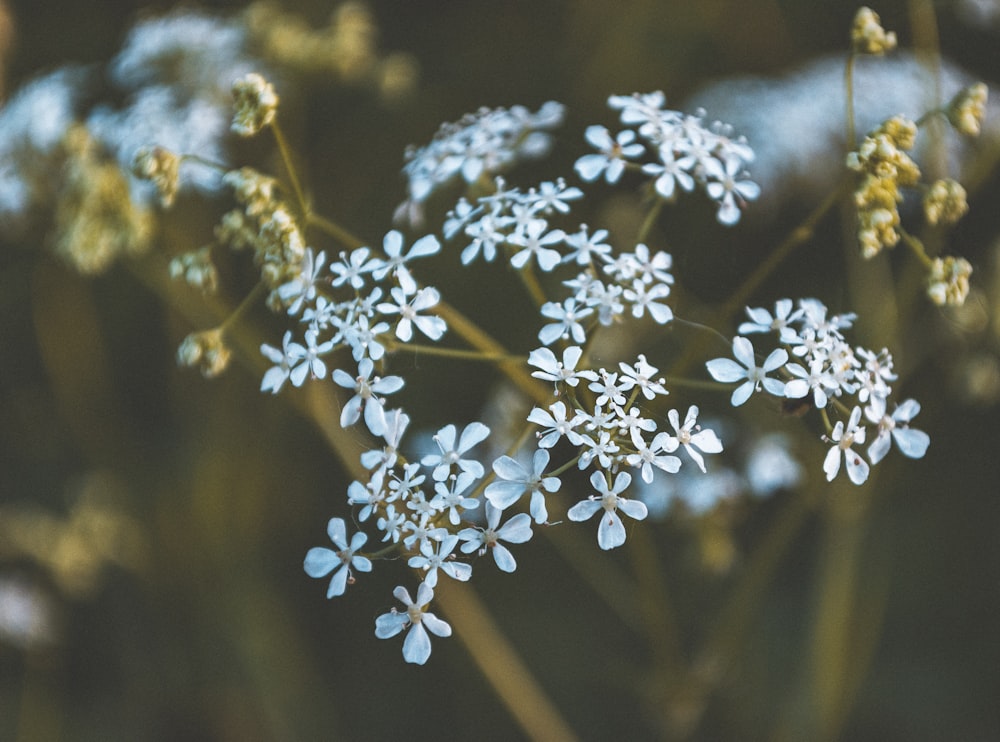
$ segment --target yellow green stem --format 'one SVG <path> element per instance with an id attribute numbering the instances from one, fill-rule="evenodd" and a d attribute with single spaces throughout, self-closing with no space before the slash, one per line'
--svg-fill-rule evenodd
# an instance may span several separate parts
<path id="1" fill-rule="evenodd" d="M 292 161 L 290 149 L 278 121 L 275 119 L 271 122 L 270 127 L 277 145 L 295 197 L 301 215 L 308 217 L 310 210 L 295 167 Z"/>
<path id="2" fill-rule="evenodd" d="M 314 213 L 310 212 L 306 214 L 306 223 L 310 226 L 316 227 L 339 242 L 345 247 L 349 249 L 357 249 L 367 244 L 348 231 L 332 221 Z"/>

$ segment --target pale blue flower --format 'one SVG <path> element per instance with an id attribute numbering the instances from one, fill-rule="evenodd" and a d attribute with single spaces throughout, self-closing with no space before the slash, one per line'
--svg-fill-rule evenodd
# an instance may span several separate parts
<path id="1" fill-rule="evenodd" d="M 747 380 L 732 393 L 731 402 L 733 406 L 739 406 L 746 402 L 754 391 L 759 391 L 762 385 L 766 391 L 777 396 L 783 396 L 785 385 L 782 381 L 766 376 L 766 374 L 779 368 L 787 362 L 789 354 L 783 349 L 775 349 L 767 358 L 762 366 L 757 367 L 752 344 L 748 339 L 738 336 L 733 339 L 733 353 L 739 363 L 727 358 L 714 359 L 706 363 L 707 370 L 716 381 L 726 383 Z"/>
<path id="2" fill-rule="evenodd" d="M 441 637 L 449 637 L 452 632 L 450 625 L 426 610 L 434 596 L 432 587 L 422 582 L 417 591 L 416 601 L 412 600 L 407 590 L 401 586 L 394 589 L 393 594 L 406 608 L 405 612 L 399 612 L 395 609 L 377 618 L 375 632 L 377 638 L 385 639 L 395 636 L 409 627 L 409 631 L 404 641 L 402 653 L 406 662 L 423 665 L 432 653 L 429 632 Z"/>
<path id="3" fill-rule="evenodd" d="M 371 560 L 355 553 L 367 542 L 367 535 L 360 531 L 355 533 L 348 544 L 345 521 L 340 518 L 332 518 L 328 524 L 328 534 L 333 544 L 337 547 L 336 551 L 322 547 L 315 547 L 309 550 L 305 559 L 304 568 L 309 577 L 322 578 L 333 572 L 327 594 L 328 598 L 343 595 L 351 578 L 351 568 L 360 572 L 369 572 L 372 568 Z"/>
<path id="4" fill-rule="evenodd" d="M 502 456 L 493 462 L 493 469 L 499 479 L 487 486 L 484 495 L 490 504 L 501 511 L 515 504 L 526 492 L 531 494 L 529 510 L 536 523 L 545 523 L 548 517 L 544 492 L 552 493 L 558 491 L 562 481 L 557 477 L 545 477 L 544 473 L 550 459 L 548 451 L 541 448 L 534 453 L 530 470 L 510 456 Z"/>
<path id="5" fill-rule="evenodd" d="M 592 485 L 598 492 L 600 496 L 592 496 L 579 502 L 568 511 L 567 516 L 572 521 L 585 521 L 602 510 L 598 532 L 598 543 L 601 549 L 608 550 L 621 546 L 626 541 L 626 531 L 618 511 L 639 521 L 647 517 L 648 511 L 646 505 L 640 501 L 628 499 L 619 495 L 631 485 L 631 474 L 622 471 L 616 476 L 613 487 L 609 487 L 605 473 L 598 471 L 593 473 L 590 480 Z"/>

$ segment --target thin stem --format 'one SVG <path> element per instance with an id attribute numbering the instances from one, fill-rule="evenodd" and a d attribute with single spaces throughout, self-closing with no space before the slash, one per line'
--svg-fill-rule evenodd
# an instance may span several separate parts
<path id="1" fill-rule="evenodd" d="M 536 275 L 528 264 L 524 268 L 518 271 L 520 278 L 536 307 L 540 307 L 548 301 L 545 293 Z"/>
<path id="2" fill-rule="evenodd" d="M 513 354 L 488 353 L 483 351 L 458 349 L 415 343 L 400 343 L 393 342 L 383 343 L 388 351 L 410 351 L 427 355 L 446 357 L 470 361 L 486 362 L 493 363 L 498 361 L 511 363 L 515 362 L 526 363 L 526 357 Z"/>
<path id="3" fill-rule="evenodd" d="M 499 362 L 498 367 L 508 378 L 531 399 L 540 404 L 548 404 L 551 395 L 547 388 L 532 377 L 525 367 L 523 359 L 508 352 L 502 345 L 447 302 L 441 301 L 435 306 L 438 313 L 457 334 L 475 348 L 492 355 L 517 358 L 518 360 L 505 360 Z"/>
<path id="4" fill-rule="evenodd" d="M 241 302 L 218 327 L 219 331 L 224 333 L 232 327 L 248 312 L 251 307 L 257 303 L 266 291 L 266 285 L 260 280 Z"/>
<path id="5" fill-rule="evenodd" d="M 193 162 L 213 169 L 221 173 L 229 172 L 232 168 L 222 163 L 216 162 L 195 154 L 183 154 L 179 156 L 180 162 Z"/>
<path id="6" fill-rule="evenodd" d="M 289 178 L 298 206 L 301 215 L 308 218 L 310 211 L 306 198 L 291 158 L 291 152 L 277 119 L 273 119 L 269 127 L 272 132 L 279 150 L 284 166 Z"/>
<path id="7" fill-rule="evenodd" d="M 799 246 L 811 239 L 819 222 L 848 191 L 853 182 L 853 178 L 845 178 L 803 221 L 800 225 L 791 231 L 788 235 L 744 281 L 733 293 L 723 306 L 714 315 L 713 324 L 721 326 L 743 306 L 747 300 L 781 263 Z M 704 342 L 694 342 L 689 344 L 685 353 L 674 365 L 672 370 L 674 374 L 678 374 L 688 367 L 704 349 Z"/>
<path id="8" fill-rule="evenodd" d="M 856 56 L 852 51 L 848 57 L 845 67 L 845 75 L 844 79 L 845 89 L 845 111 L 846 143 L 847 151 L 852 151 L 856 149 L 856 127 L 853 100 L 854 91 L 853 88 L 853 75 Z"/>
<path id="9" fill-rule="evenodd" d="M 900 226 L 898 230 L 901 236 L 902 242 L 909 248 L 925 267 L 929 269 L 933 268 L 934 261 L 927 255 L 926 250 L 922 241 L 909 233 Z"/>
<path id="10" fill-rule="evenodd" d="M 314 226 L 327 234 L 339 242 L 345 247 L 349 249 L 357 249 L 367 244 L 348 231 L 332 221 L 312 212 L 306 213 L 306 223 L 310 226 Z"/>
<path id="11" fill-rule="evenodd" d="M 655 200 L 641 226 L 636 238 L 636 243 L 644 243 L 656 222 L 662 210 L 665 200 L 657 195 Z"/>

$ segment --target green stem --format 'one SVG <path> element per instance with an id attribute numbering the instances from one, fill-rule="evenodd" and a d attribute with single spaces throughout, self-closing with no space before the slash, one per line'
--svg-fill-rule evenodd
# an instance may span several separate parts
<path id="1" fill-rule="evenodd" d="M 530 399 L 540 404 L 547 405 L 552 396 L 546 387 L 531 376 L 522 357 L 511 354 L 502 345 L 447 302 L 441 301 L 435 307 L 439 316 L 445 319 L 449 327 L 472 346 L 489 355 L 517 359 L 515 360 L 500 360 L 497 367 Z"/>
<path id="2" fill-rule="evenodd" d="M 852 51 L 848 57 L 847 63 L 845 67 L 845 106 L 846 146 L 848 152 L 856 150 L 856 127 L 853 100 L 853 73 L 856 56 Z"/>
<path id="3" fill-rule="evenodd" d="M 306 216 L 306 223 L 319 229 L 327 234 L 339 242 L 345 247 L 349 249 L 357 249 L 367 244 L 348 231 L 332 221 L 314 213 L 310 212 Z"/>
<path id="4" fill-rule="evenodd" d="M 636 239 L 637 244 L 644 243 L 656 222 L 662 210 L 665 200 L 657 195 L 654 202 L 642 224 Z"/>
<path id="5" fill-rule="evenodd" d="M 307 218 L 310 213 L 309 207 L 296 170 L 292 162 L 291 151 L 276 118 L 271 122 L 270 127 L 277 145 L 294 194 L 297 202 L 300 214 Z"/>
<path id="6" fill-rule="evenodd" d="M 246 314 L 253 305 L 257 303 L 266 291 L 266 285 L 260 280 L 235 309 L 226 318 L 218 327 L 219 331 L 224 333 L 229 329 Z"/>
<path id="7" fill-rule="evenodd" d="M 486 362 L 493 363 L 498 361 L 526 363 L 526 357 L 510 354 L 488 353 L 476 350 L 465 350 L 415 343 L 399 343 L 393 342 L 383 343 L 388 351 L 410 351 L 427 355 L 446 357 L 470 361 Z"/>
<path id="8" fill-rule="evenodd" d="M 720 310 L 715 313 L 712 324 L 721 326 L 743 306 L 747 300 L 777 267 L 783 261 L 799 246 L 811 239 L 819 222 L 848 191 L 853 185 L 853 178 L 845 178 L 840 185 L 836 188 L 769 254 L 733 293 Z M 684 355 L 674 364 L 673 373 L 677 374 L 690 365 L 704 350 L 704 342 L 694 342 L 689 345 Z"/>
<path id="9" fill-rule="evenodd" d="M 528 264 L 522 270 L 518 271 L 520 278 L 536 307 L 539 308 L 548 301 L 545 293 L 536 275 Z"/>

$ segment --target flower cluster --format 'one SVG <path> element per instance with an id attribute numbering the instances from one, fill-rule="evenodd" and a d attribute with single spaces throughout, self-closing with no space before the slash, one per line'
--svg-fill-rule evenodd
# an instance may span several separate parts
<path id="1" fill-rule="evenodd" d="M 275 365 L 264 375 L 261 390 L 277 393 L 288 379 L 295 386 L 301 386 L 307 378 L 325 378 L 328 374 L 323 357 L 341 348 L 348 348 L 358 366 L 355 377 L 339 369 L 331 376 L 334 382 L 355 392 L 355 396 L 344 408 L 342 419 L 346 427 L 360 419 L 363 405 L 366 424 L 373 435 L 382 435 L 387 424 L 381 395 L 398 391 L 403 385 L 402 378 L 373 376 L 375 365 L 386 354 L 386 344 L 411 342 L 416 330 L 431 340 L 438 341 L 446 331 L 446 322 L 429 311 L 438 303 L 440 295 L 436 288 L 418 286 L 406 265 L 407 261 L 436 253 L 441 245 L 432 234 L 416 241 L 404 255 L 402 234 L 391 230 L 383 240 L 384 257 L 375 256 L 367 246 L 343 253 L 327 267 L 325 251 L 315 255 L 311 248 L 305 248 L 301 272 L 276 288 L 274 292 L 290 316 L 297 316 L 305 328 L 303 332 L 304 343 L 293 341 L 291 332 L 286 332 L 281 349 L 264 344 L 260 350 Z"/>
<path id="2" fill-rule="evenodd" d="M 551 402 L 531 409 L 524 422 L 537 428 L 535 450 L 481 462 L 474 451 L 491 433 L 486 424 L 444 425 L 433 437 L 437 452 L 409 456 L 403 438 L 411 423 L 406 411 L 387 408 L 386 396 L 404 387 L 401 376 L 379 376 L 399 341 L 409 342 L 416 329 L 434 341 L 446 330 L 443 320 L 425 312 L 439 301 L 436 289 L 420 288 L 406 264 L 411 258 L 436 252 L 440 246 L 433 236 L 422 237 L 405 256 L 400 232 L 389 232 L 383 243 L 384 257 L 375 257 L 366 246 L 344 254 L 326 270 L 324 253 L 311 258 L 309 277 L 277 288 L 289 312 L 307 326 L 304 344 L 287 333 L 282 348 L 261 347 L 275 365 L 266 373 L 261 389 L 277 393 L 288 379 L 294 385 L 329 376 L 352 394 L 340 413 L 343 427 L 362 420 L 381 445 L 363 453 L 360 461 L 369 474 L 347 487 L 347 503 L 357 508 L 358 523 L 374 524 L 391 553 L 401 553 L 423 579 L 415 602 L 402 586 L 396 590 L 408 613 L 389 613 L 379 619 L 377 635 L 386 638 L 409 628 L 403 656 L 410 662 L 425 662 L 430 651 L 426 609 L 439 579 L 469 580 L 474 558 L 492 552 L 497 568 L 512 573 L 518 565 L 510 547 L 532 538 L 532 525 L 549 524 L 552 497 L 562 491 L 567 470 L 590 470 L 591 493 L 564 511 L 570 521 L 583 521 L 600 512 L 597 543 L 605 550 L 623 545 L 627 534 L 622 515 L 638 520 L 646 518 L 647 506 L 628 492 L 634 476 L 646 484 L 682 469 L 682 453 L 702 472 L 706 471 L 704 455 L 722 452 L 722 442 L 713 431 L 698 426 L 699 409 L 659 411 L 668 389 L 645 355 L 612 367 L 588 367 L 584 345 L 598 328 L 648 316 L 662 325 L 674 317 L 666 301 L 673 283 L 671 255 L 640 243 L 630 250 L 615 250 L 607 230 L 563 229 L 553 222 L 570 218 L 571 205 L 585 194 L 559 179 L 522 191 L 496 178 L 494 192 L 471 202 L 463 198 L 448 215 L 443 229 L 446 238 L 464 237 L 459 262 L 494 261 L 502 253 L 512 267 L 527 274 L 536 266 L 544 273 L 566 272 L 569 296 L 560 301 L 540 301 L 540 345 L 527 355 L 531 376 L 551 384 Z M 338 368 L 330 373 L 323 359 L 339 347 L 349 347 L 358 365 L 357 376 Z M 323 571 L 307 563 L 308 573 L 323 577 L 339 563 L 349 570 L 354 556 L 346 550 L 347 536 L 338 534 L 340 563 L 324 552 Z M 373 281 L 391 280 L 388 302 Z M 352 297 L 336 302 L 334 290 L 351 289 Z M 398 315 L 395 331 L 387 320 Z M 563 344 L 559 356 L 550 346 Z"/>
<path id="3" fill-rule="evenodd" d="M 507 170 L 519 161 L 543 157 L 550 151 L 552 140 L 549 131 L 562 123 L 565 107 L 551 100 L 534 113 L 522 106 L 491 109 L 484 108 L 455 122 L 442 125 L 430 144 L 420 148 L 412 147 L 407 150 L 403 172 L 407 176 L 409 197 L 397 208 L 396 218 L 417 225 L 423 221 L 422 204 L 439 188 L 459 178 L 468 184 L 474 184 L 482 177 L 489 178 Z"/>
<path id="4" fill-rule="evenodd" d="M 890 383 L 896 380 L 892 357 L 887 348 L 877 352 L 848 344 L 842 331 L 852 326 L 855 314 L 828 315 L 828 308 L 816 299 L 802 299 L 796 304 L 790 298 L 777 301 L 773 313 L 765 308 L 746 308 L 749 320 L 739 326 L 740 335 L 733 339 L 733 354 L 736 359 L 720 358 L 707 362 L 708 373 L 719 382 L 740 384 L 732 394 L 732 405 L 741 405 L 755 392 L 763 390 L 779 398 L 806 399 L 820 411 L 828 427 L 828 440 L 832 445 L 823 465 L 828 480 L 834 480 L 844 462 L 851 481 L 859 485 L 868 479 L 869 467 L 884 459 L 893 441 L 903 454 L 912 458 L 922 458 L 930 442 L 927 434 L 908 426 L 921 407 L 911 398 L 889 411 Z M 742 336 L 754 333 L 775 333 L 782 347 L 774 349 L 760 366 L 750 340 Z M 867 449 L 868 462 L 855 448 L 867 443 L 868 430 L 862 423 L 862 416 L 876 428 Z M 842 415 L 834 425 L 830 425 L 830 413 Z"/>
<path id="5" fill-rule="evenodd" d="M 578 158 L 574 167 L 584 181 L 595 181 L 603 175 L 607 183 L 616 183 L 629 167 L 654 178 L 653 187 L 659 196 L 669 201 L 675 200 L 679 191 L 691 191 L 698 185 L 718 204 L 717 218 L 724 226 L 739 222 L 741 207 L 760 196 L 760 188 L 745 174 L 745 168 L 753 159 L 753 151 L 742 137 L 732 138 L 726 126 L 718 122 L 711 127 L 703 126 L 702 115 L 691 115 L 664 108 L 665 98 L 661 91 L 648 94 L 612 95 L 608 102 L 610 107 L 620 111 L 620 122 L 629 127 L 612 136 L 606 127 L 594 124 L 585 131 L 586 141 L 599 152 Z"/>
<path id="6" fill-rule="evenodd" d="M 440 184 L 458 175 L 477 187 L 448 211 L 441 229 L 462 264 L 500 261 L 519 273 L 536 304 L 540 327 L 519 373 L 536 402 L 520 423 L 522 430 L 495 433 L 484 423 L 446 424 L 432 436 L 433 450 L 421 451 L 405 437 L 412 427 L 409 413 L 388 403 L 409 381 L 389 371 L 395 352 L 425 339 L 437 344 L 449 329 L 439 290 L 418 281 L 412 261 L 439 253 L 443 245 L 433 233 L 408 242 L 399 230 L 386 233 L 379 248 L 352 246 L 334 255 L 310 246 L 274 180 L 247 168 L 225 175 L 242 207 L 225 215 L 216 235 L 220 242 L 251 249 L 269 294 L 268 305 L 298 322 L 300 331 L 286 331 L 280 347 L 263 344 L 260 351 L 273 364 L 262 377 L 261 391 L 273 393 L 314 380 L 329 380 L 342 389 L 341 427 L 362 424 L 375 443 L 360 455 L 361 475 L 346 488 L 346 504 L 363 530 L 349 535 L 346 519 L 335 517 L 327 524 L 332 547 L 314 547 L 303 563 L 308 576 L 329 580 L 328 597 L 338 597 L 379 559 L 400 556 L 421 581 L 414 597 L 401 585 L 393 593 L 405 605 L 376 619 L 376 636 L 387 639 L 404 632 L 403 659 L 421 665 L 430 657 L 430 635 L 449 636 L 452 627 L 429 611 L 439 579 L 470 580 L 477 559 L 490 553 L 498 570 L 516 571 L 515 547 L 532 539 L 534 527 L 551 525 L 551 511 L 577 523 L 598 516 L 597 543 L 604 551 L 623 546 L 628 536 L 625 517 L 638 521 L 649 516 L 649 488 L 676 489 L 708 474 L 706 456 L 723 452 L 723 442 L 713 428 L 699 425 L 700 406 L 667 409 L 668 383 L 644 353 L 601 365 L 591 357 L 593 342 L 604 328 L 647 319 L 660 326 L 671 322 L 672 256 L 637 239 L 623 246 L 609 231 L 574 222 L 571 215 L 586 192 L 558 178 L 524 190 L 493 174 L 524 154 L 548 148 L 548 135 L 540 132 L 562 114 L 554 103 L 533 116 L 522 109 L 482 112 L 444 129 L 429 147 L 410 156 L 411 204 L 419 204 Z M 891 356 L 849 346 L 841 331 L 851 326 L 852 315 L 828 317 L 826 307 L 814 300 L 780 300 L 773 312 L 752 308 L 740 334 L 776 332 L 782 345 L 759 364 L 750 341 L 740 335 L 733 344 L 735 358 L 709 361 L 708 370 L 718 382 L 739 382 L 732 403 L 741 406 L 756 390 L 794 399 L 809 397 L 828 422 L 830 409 L 844 417 L 827 426 L 832 447 L 824 468 L 831 479 L 845 461 L 851 480 L 863 482 L 869 465 L 853 449 L 866 441 L 861 415 L 879 428 L 866 454 L 873 465 L 884 457 L 892 440 L 908 456 L 923 456 L 928 437 L 908 426 L 920 407 L 911 400 L 890 412 L 887 405 L 893 373 Z M 746 143 L 703 128 L 699 118 L 663 110 L 661 93 L 610 98 L 633 134 L 621 133 L 605 156 L 584 156 L 575 168 L 586 182 L 602 174 L 613 184 L 625 167 L 615 157 L 639 157 L 639 140 L 660 152 L 660 161 L 637 168 L 656 177 L 650 188 L 669 200 L 666 158 L 681 164 L 670 175 L 684 190 L 699 182 L 719 205 L 719 220 L 732 224 L 757 187 L 732 179 L 754 155 Z M 221 329 L 196 334 L 183 344 L 185 362 L 203 364 L 207 373 L 218 373 L 227 359 Z M 215 279 L 204 251 L 176 262 L 176 272 L 195 283 L 212 284 Z M 752 486 L 769 492 L 798 480 L 798 469 L 784 457 L 784 473 Z M 470 351 L 424 344 L 420 352 L 467 357 Z M 703 511 L 718 495 L 703 494 L 690 501 Z M 361 552 L 375 532 L 382 546 L 377 552 Z M 734 491 L 721 479 L 703 492 Z M 492 445 L 506 454 L 486 454 L 484 444 L 494 434 Z M 268 88 L 261 78 L 253 84 L 254 95 Z"/>

